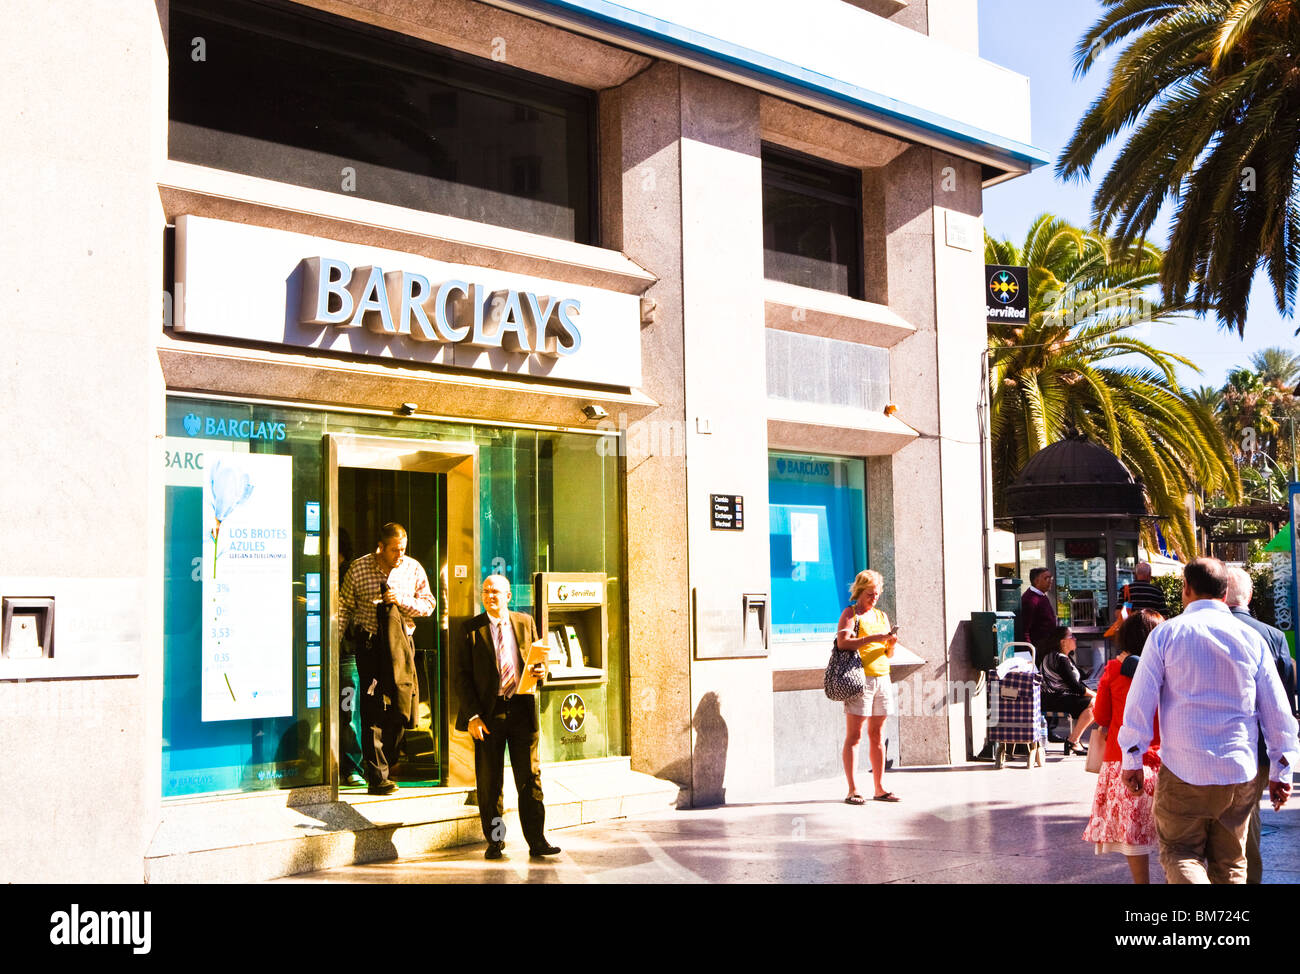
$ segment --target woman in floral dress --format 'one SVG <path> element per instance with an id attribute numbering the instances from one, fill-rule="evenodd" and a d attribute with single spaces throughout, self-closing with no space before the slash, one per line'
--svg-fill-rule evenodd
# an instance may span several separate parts
<path id="1" fill-rule="evenodd" d="M 1141 795 L 1133 796 L 1121 781 L 1121 755 L 1117 739 L 1128 694 L 1147 635 L 1164 619 L 1153 610 L 1141 610 L 1126 618 L 1117 634 L 1121 653 L 1108 663 L 1099 681 L 1093 705 L 1093 720 L 1108 729 L 1102 766 L 1099 774 L 1091 817 L 1083 833 L 1083 840 L 1095 843 L 1095 853 L 1119 852 L 1126 857 L 1135 884 L 1149 884 L 1149 854 L 1158 847 L 1153 812 L 1155 783 L 1160 766 L 1158 723 L 1153 741 L 1143 758 L 1144 785 Z"/>

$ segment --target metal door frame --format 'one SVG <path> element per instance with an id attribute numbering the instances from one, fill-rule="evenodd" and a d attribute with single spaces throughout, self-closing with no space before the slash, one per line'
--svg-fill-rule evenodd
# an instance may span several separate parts
<path id="1" fill-rule="evenodd" d="M 325 491 L 327 506 L 327 555 L 330 595 L 327 631 L 324 635 L 322 687 L 325 695 L 323 737 L 328 743 L 329 759 L 326 781 L 337 799 L 339 768 L 338 638 L 337 630 L 339 578 L 337 560 L 339 520 L 338 468 L 383 469 L 447 475 L 447 537 L 443 548 L 448 568 L 449 644 L 477 610 L 479 532 L 478 445 L 472 442 L 369 435 L 332 433 L 324 435 Z M 452 676 L 453 662 L 450 646 L 444 646 L 440 678 L 442 698 L 447 702 L 447 754 L 442 756 L 445 766 L 442 779 L 447 786 L 473 785 L 474 775 L 472 744 L 468 735 L 457 734 L 454 725 L 458 701 Z M 441 566 L 432 566 L 431 586 L 437 591 Z"/>

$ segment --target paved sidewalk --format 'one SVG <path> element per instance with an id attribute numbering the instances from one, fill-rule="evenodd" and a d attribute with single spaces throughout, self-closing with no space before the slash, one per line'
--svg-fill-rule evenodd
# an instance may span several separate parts
<path id="1" fill-rule="evenodd" d="M 320 871 L 277 881 L 292 883 L 1022 883 L 1129 883 L 1129 871 L 1121 855 L 1098 856 L 1080 838 L 1091 804 L 1096 777 L 1085 772 L 1081 757 L 1063 758 L 1058 746 L 1044 767 L 1026 771 L 1021 763 L 998 771 L 986 763 L 944 768 L 911 768 L 887 773 L 886 784 L 904 800 L 897 804 L 844 805 L 842 779 L 780 787 L 758 801 L 707 809 L 680 810 L 552 831 L 549 837 L 565 851 L 549 860 L 530 860 L 522 836 L 509 835 L 504 860 L 485 862 L 482 843 L 423 857 Z M 1300 883 L 1300 802 L 1276 813 L 1266 806 L 1264 843 L 1265 883 Z M 1152 855 L 1152 882 L 1165 881 L 1156 856 Z"/>

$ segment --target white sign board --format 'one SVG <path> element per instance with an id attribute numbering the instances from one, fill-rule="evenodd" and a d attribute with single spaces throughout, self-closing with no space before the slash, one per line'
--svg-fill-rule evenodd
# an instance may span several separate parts
<path id="1" fill-rule="evenodd" d="M 206 454 L 203 480 L 202 599 L 202 722 L 285 716 L 293 714 L 293 634 L 291 457 L 261 454 Z"/>
<path id="2" fill-rule="evenodd" d="M 185 215 L 176 220 L 176 332 L 516 375 L 536 376 L 630 388 L 641 385 L 639 296 L 497 270 L 434 260 L 422 256 L 266 228 Z"/>
<path id="3" fill-rule="evenodd" d="M 792 563 L 807 562 L 818 562 L 820 558 L 819 542 L 821 518 L 818 513 L 799 512 L 791 511 L 790 516 L 791 558 Z"/>

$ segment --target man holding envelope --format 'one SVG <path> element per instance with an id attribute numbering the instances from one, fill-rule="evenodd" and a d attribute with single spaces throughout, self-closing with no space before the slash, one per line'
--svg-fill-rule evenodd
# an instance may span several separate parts
<path id="1" fill-rule="evenodd" d="M 561 852 L 544 837 L 544 804 L 540 777 L 538 708 L 534 687 L 545 675 L 546 643 L 539 643 L 533 620 L 528 614 L 508 611 L 510 584 L 504 576 L 493 574 L 485 578 L 480 596 L 486 611 L 469 620 L 458 659 L 459 708 L 456 729 L 469 732 L 474 739 L 477 799 L 483 833 L 488 843 L 486 859 L 501 859 L 505 833 L 503 800 L 504 756 L 508 746 L 518 794 L 520 823 L 532 856 L 549 856 Z"/>

